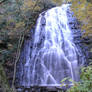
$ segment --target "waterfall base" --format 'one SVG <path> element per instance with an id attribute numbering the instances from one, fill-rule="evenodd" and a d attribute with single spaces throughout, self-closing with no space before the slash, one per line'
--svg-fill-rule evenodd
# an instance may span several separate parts
<path id="1" fill-rule="evenodd" d="M 31 86 L 30 88 L 21 87 L 19 88 L 18 86 L 17 91 L 18 92 L 62 92 L 60 91 L 64 92 L 67 91 L 65 90 L 69 88 L 73 85 L 72 84 L 70 85 L 66 85 L 62 87 L 59 86 L 61 85 L 41 85 L 37 86 L 39 85 L 35 86 Z"/>

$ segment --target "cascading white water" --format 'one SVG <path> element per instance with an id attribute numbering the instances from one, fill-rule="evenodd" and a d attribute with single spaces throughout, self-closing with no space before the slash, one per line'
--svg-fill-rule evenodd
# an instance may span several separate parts
<path id="1" fill-rule="evenodd" d="M 60 84 L 60 82 L 63 78 L 68 77 L 72 78 L 74 80 L 78 81 L 79 77 L 78 70 L 78 61 L 76 53 L 77 48 L 76 47 L 73 41 L 73 36 L 71 30 L 69 29 L 67 15 L 67 10 L 69 7 L 69 5 L 68 4 L 60 7 L 53 8 L 49 10 L 45 13 L 40 14 L 39 18 L 38 19 L 35 32 L 33 50 L 32 49 L 31 59 L 29 58 L 27 58 L 27 61 L 25 65 L 29 67 L 28 71 L 27 69 L 28 80 L 31 80 L 27 83 L 30 85 L 49 85 L 47 84 L 54 85 L 52 84 L 56 85 Z"/>
<path id="2" fill-rule="evenodd" d="M 70 4 L 68 4 L 61 5 L 63 6 L 53 8 L 47 11 L 40 14 L 38 19 L 35 31 L 34 39 L 32 49 L 30 49 L 30 40 L 25 42 L 25 48 L 21 54 L 19 69 L 19 84 L 25 87 L 36 86 L 34 85 L 42 86 L 50 85 L 55 86 L 62 84 L 59 82 L 66 77 L 72 78 L 73 80 L 78 81 L 79 81 L 79 71 L 78 66 L 79 68 L 78 61 L 79 63 L 78 56 L 78 50 L 74 42 L 74 39 L 73 32 L 70 30 L 67 16 L 67 12 L 69 9 Z M 80 57 L 82 58 L 82 54 Z M 71 83 L 69 82 L 68 82 L 66 83 Z M 24 62 L 23 60 L 24 57 Z"/>

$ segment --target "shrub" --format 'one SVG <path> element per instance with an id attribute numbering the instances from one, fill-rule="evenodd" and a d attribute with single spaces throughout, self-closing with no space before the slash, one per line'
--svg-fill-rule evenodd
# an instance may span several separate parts
<path id="1" fill-rule="evenodd" d="M 81 81 L 77 83 L 78 82 L 75 82 L 73 87 L 72 87 L 68 90 L 66 91 L 69 92 L 92 92 L 92 64 L 88 65 L 90 66 L 84 67 L 83 67 L 81 71 L 81 75 L 80 78 L 81 76 Z"/>

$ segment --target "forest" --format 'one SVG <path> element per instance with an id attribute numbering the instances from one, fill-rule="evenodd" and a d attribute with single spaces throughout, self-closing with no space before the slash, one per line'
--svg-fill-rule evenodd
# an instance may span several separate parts
<path id="1" fill-rule="evenodd" d="M 52 8 L 57 6 L 61 6 L 63 4 L 71 4 L 71 11 L 73 11 L 74 15 L 72 16 L 76 17 L 80 25 L 79 27 L 81 30 L 82 36 L 81 38 L 82 44 L 87 52 L 86 59 L 86 64 L 82 67 L 81 68 L 81 72 L 80 79 L 82 81 L 77 82 L 70 80 L 74 85 L 65 92 L 92 92 L 92 0 L 0 0 L 0 92 L 17 92 L 14 84 L 16 76 L 16 67 L 17 63 L 19 60 L 21 52 L 24 42 L 25 39 L 29 38 L 29 36 L 30 30 L 35 28 L 36 22 L 39 15 L 39 14 Z M 62 85 L 62 82 L 65 81 L 64 79 L 60 84 Z"/>

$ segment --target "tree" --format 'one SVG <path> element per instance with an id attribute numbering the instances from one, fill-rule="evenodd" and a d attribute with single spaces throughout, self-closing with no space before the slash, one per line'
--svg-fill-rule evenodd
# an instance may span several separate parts
<path id="1" fill-rule="evenodd" d="M 74 14 L 81 23 L 81 26 L 82 30 L 86 30 L 84 35 L 82 36 L 92 36 L 92 1 L 90 0 L 72 0 L 72 7 L 71 5 L 73 12 L 74 10 Z"/>

